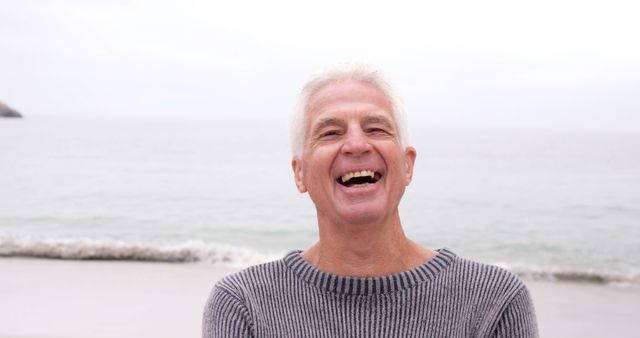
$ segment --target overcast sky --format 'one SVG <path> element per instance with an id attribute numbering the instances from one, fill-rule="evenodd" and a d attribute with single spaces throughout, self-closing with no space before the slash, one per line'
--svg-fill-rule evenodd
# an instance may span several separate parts
<path id="1" fill-rule="evenodd" d="M 440 1 L 436 2 L 318 1 L 102 1 L 20 1 L 0 0 L 0 99 L 28 116 L 187 116 L 275 118 L 286 116 L 297 91 L 312 71 L 328 64 L 349 60 L 369 61 L 390 74 L 405 100 L 410 119 L 438 123 L 574 128 L 640 129 L 640 6 L 637 1 Z"/>

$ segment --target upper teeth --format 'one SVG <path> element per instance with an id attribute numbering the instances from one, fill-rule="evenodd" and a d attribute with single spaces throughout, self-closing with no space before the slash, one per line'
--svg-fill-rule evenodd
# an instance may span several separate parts
<path id="1" fill-rule="evenodd" d="M 349 180 L 354 177 L 360 177 L 369 176 L 374 179 L 374 171 L 370 170 L 363 170 L 361 171 L 350 172 L 342 176 L 341 179 L 343 183 L 348 181 Z"/>

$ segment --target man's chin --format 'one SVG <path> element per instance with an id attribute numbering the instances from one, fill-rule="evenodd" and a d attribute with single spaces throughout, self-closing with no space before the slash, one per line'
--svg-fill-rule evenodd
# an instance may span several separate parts
<path id="1" fill-rule="evenodd" d="M 378 204 L 370 203 L 359 203 L 354 205 L 344 206 L 339 216 L 344 223 L 356 225 L 362 225 L 382 223 L 385 217 L 384 208 Z"/>

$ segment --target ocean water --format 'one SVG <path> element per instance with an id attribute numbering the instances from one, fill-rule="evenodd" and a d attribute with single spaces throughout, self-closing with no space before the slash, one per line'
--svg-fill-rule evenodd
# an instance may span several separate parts
<path id="1" fill-rule="evenodd" d="M 20 256 L 65 259 L 104 259 L 191 262 L 244 266 L 278 258 L 289 249 L 310 247 L 317 235 L 314 208 L 308 197 L 297 192 L 291 175 L 286 120 L 191 120 L 133 119 L 129 120 L 29 117 L 23 120 L 0 120 L 0 257 Z M 400 207 L 403 224 L 409 237 L 431 247 L 447 247 L 464 256 L 504 266 L 524 276 L 554 280 L 570 280 L 624 286 L 640 286 L 640 133 L 514 129 L 502 128 L 441 127 L 414 123 L 412 127 L 412 143 L 419 151 L 413 181 L 406 192 Z"/>

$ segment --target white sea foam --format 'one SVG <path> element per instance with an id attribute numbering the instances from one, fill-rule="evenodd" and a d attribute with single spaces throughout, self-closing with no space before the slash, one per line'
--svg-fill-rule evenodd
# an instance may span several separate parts
<path id="1" fill-rule="evenodd" d="M 65 239 L 22 237 L 18 238 L 4 235 L 0 235 L 0 256 L 9 257 L 30 257 L 75 260 L 118 260 L 141 261 L 174 262 L 202 262 L 219 265 L 242 267 L 277 259 L 283 256 L 284 252 L 260 252 L 252 249 L 224 244 L 205 243 L 201 241 L 188 241 L 175 244 L 133 243 L 114 240 L 101 240 L 81 238 Z"/>
<path id="2" fill-rule="evenodd" d="M 81 238 L 66 239 L 62 238 L 51 238 L 17 237 L 5 235 L 0 235 L 0 257 L 28 257 L 73 260 L 113 260 L 136 261 L 175 262 L 177 263 L 200 262 L 216 265 L 231 266 L 240 268 L 275 260 L 283 256 L 285 252 L 262 252 L 251 248 L 192 240 L 174 244 L 162 244 L 142 242 L 134 243 L 115 240 L 101 240 Z M 537 266 L 518 264 L 494 263 L 528 279 L 551 281 L 579 282 L 593 284 L 602 284 L 620 287 L 640 287 L 640 274 L 631 272 L 626 274 L 613 272 L 584 269 L 571 269 L 549 266 Z"/>
<path id="3" fill-rule="evenodd" d="M 548 281 L 571 282 L 595 284 L 602 284 L 619 287 L 640 287 L 640 274 L 636 272 L 630 271 L 625 273 L 613 271 L 605 271 L 593 269 L 588 269 L 572 268 L 552 266 L 538 266 L 518 264 L 511 266 L 504 264 L 498 264 L 508 269 L 522 277 L 528 279 Z"/>

